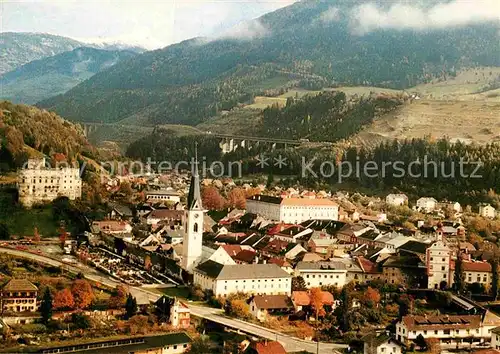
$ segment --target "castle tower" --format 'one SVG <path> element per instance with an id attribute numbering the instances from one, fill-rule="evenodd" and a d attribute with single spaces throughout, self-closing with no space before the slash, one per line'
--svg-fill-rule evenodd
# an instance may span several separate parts
<path id="1" fill-rule="evenodd" d="M 194 167 L 192 173 L 189 192 L 187 200 L 187 205 L 184 214 L 183 222 L 184 228 L 183 248 L 182 257 L 182 268 L 189 272 L 198 264 L 202 255 L 202 241 L 203 229 L 204 211 L 202 207 L 202 202 L 200 190 L 200 181 L 198 171 L 198 167 L 197 154 L 196 154 Z"/>
<path id="2" fill-rule="evenodd" d="M 442 232 L 439 228 L 437 231 L 436 239 L 427 250 L 426 255 L 426 261 L 428 280 L 428 289 L 438 289 L 444 284 L 447 288 L 452 284 L 450 271 L 451 257 L 451 250 L 447 245 L 443 236 Z"/>

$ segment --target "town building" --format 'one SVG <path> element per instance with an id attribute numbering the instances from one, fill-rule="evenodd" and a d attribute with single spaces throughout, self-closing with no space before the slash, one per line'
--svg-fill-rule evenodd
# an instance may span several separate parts
<path id="1" fill-rule="evenodd" d="M 185 329 L 190 327 L 190 310 L 187 305 L 177 299 L 175 299 L 170 311 L 170 324 L 175 328 L 181 328 Z"/>
<path id="2" fill-rule="evenodd" d="M 268 316 L 273 315 L 287 316 L 293 312 L 294 307 L 290 298 L 288 295 L 257 295 L 252 297 L 250 301 L 250 311 L 254 317 L 263 322 L 267 320 Z"/>
<path id="3" fill-rule="evenodd" d="M 444 239 L 442 233 L 438 233 L 436 242 L 435 240 L 426 251 L 426 262 L 428 281 L 428 289 L 444 289 L 450 286 L 452 283 L 451 277 L 453 276 L 450 271 L 451 267 L 451 251 Z"/>
<path id="4" fill-rule="evenodd" d="M 347 276 L 347 270 L 345 265 L 341 262 L 329 262 L 325 261 L 319 262 L 306 262 L 302 261 L 297 263 L 295 270 L 295 276 L 301 276 L 304 280 L 308 288 L 326 286 L 330 286 L 332 285 L 341 288 L 346 284 Z"/>
<path id="5" fill-rule="evenodd" d="M 386 204 L 393 206 L 402 206 L 408 204 L 408 197 L 404 194 L 390 194 L 386 196 Z"/>
<path id="6" fill-rule="evenodd" d="M 266 340 L 262 342 L 254 342 L 250 344 L 248 348 L 243 352 L 246 354 L 287 354 L 282 344 L 276 341 L 270 341 Z"/>
<path id="7" fill-rule="evenodd" d="M 91 227 L 92 232 L 96 234 L 100 233 L 113 234 L 117 234 L 132 233 L 132 227 L 129 222 L 125 221 L 117 220 L 105 220 L 103 221 L 93 221 Z"/>
<path id="8" fill-rule="evenodd" d="M 486 313 L 475 315 L 428 315 L 424 316 L 410 315 L 404 316 L 396 325 L 396 339 L 404 344 L 408 344 L 413 341 L 420 335 L 425 338 L 436 338 L 440 340 L 442 345 L 447 345 L 453 348 L 470 347 L 472 343 L 491 342 L 492 332 L 498 322 L 500 324 L 500 318 L 489 311 L 484 312 Z"/>
<path id="9" fill-rule="evenodd" d="M 467 284 L 478 283 L 483 285 L 487 288 L 491 287 L 492 281 L 492 270 L 491 263 L 483 261 L 463 260 L 462 265 L 464 275 L 464 279 Z M 451 284 L 455 283 L 453 273 L 454 275 L 456 261 L 451 262 L 450 272 Z"/>
<path id="10" fill-rule="evenodd" d="M 180 202 L 180 194 L 176 191 L 172 189 L 165 189 L 167 190 L 163 190 L 149 191 L 145 193 L 145 200 L 148 202 L 163 202 L 167 201 L 175 204 Z"/>
<path id="11" fill-rule="evenodd" d="M 209 260 L 198 265 L 194 270 L 194 284 L 199 285 L 203 290 L 212 290 L 215 296 L 226 296 L 233 293 L 244 293 L 252 295 L 264 294 L 271 295 L 291 295 L 291 280 L 292 276 L 275 264 L 247 264 L 225 265 Z"/>
<path id="12" fill-rule="evenodd" d="M 433 212 L 436 208 L 438 204 L 437 200 L 435 198 L 429 197 L 423 197 L 418 199 L 416 204 L 417 210 L 421 211 L 422 212 L 429 213 Z"/>
<path id="13" fill-rule="evenodd" d="M 493 349 L 500 350 L 500 327 L 497 327 L 493 329 L 492 328 L 491 333 L 492 334 L 491 341 L 491 346 Z"/>
<path id="14" fill-rule="evenodd" d="M 47 165 L 45 158 L 40 159 L 29 159 L 26 168 L 20 169 L 18 180 L 19 202 L 25 206 L 30 208 L 33 204 L 53 201 L 58 197 L 63 196 L 68 197 L 71 201 L 81 197 L 82 189 L 82 182 L 79 168 L 74 168 L 67 165 L 60 168 L 53 168 Z"/>
<path id="15" fill-rule="evenodd" d="M 106 352 L 111 353 L 144 354 L 179 354 L 188 351 L 192 342 L 191 336 L 183 332 L 178 333 L 172 333 L 161 335 L 134 337 L 101 341 L 95 341 L 66 346 L 50 347 L 40 350 L 39 353 L 49 354 L 56 353 L 73 353 L 96 354 L 101 354 Z"/>
<path id="16" fill-rule="evenodd" d="M 338 216 L 339 208 L 337 204 L 331 200 L 327 199 L 295 198 L 284 198 L 261 195 L 257 195 L 247 199 L 246 204 L 246 209 L 248 213 L 256 214 L 262 216 L 267 219 L 280 222 L 297 224 L 311 219 L 324 220 L 338 220 Z"/>
<path id="17" fill-rule="evenodd" d="M 307 291 L 292 291 L 292 301 L 294 308 L 296 312 L 304 311 L 312 314 L 313 310 L 311 303 L 311 293 Z M 333 295 L 329 292 L 325 291 L 321 291 L 321 296 L 323 307 L 327 306 L 333 309 L 335 302 Z"/>
<path id="18" fill-rule="evenodd" d="M 184 214 L 183 223 L 185 232 L 183 242 L 182 262 L 181 263 L 184 270 L 191 273 L 194 267 L 201 262 L 202 254 L 202 240 L 203 232 L 204 212 L 200 191 L 200 183 L 198 171 L 198 163 L 196 157 L 196 161 L 192 175 L 187 201 L 187 206 Z"/>
<path id="19" fill-rule="evenodd" d="M 493 207 L 489 204 L 480 204 L 479 207 L 479 214 L 484 217 L 487 218 L 494 219 L 496 215 L 496 211 L 494 207 Z"/>
<path id="20" fill-rule="evenodd" d="M 0 296 L 2 312 L 36 312 L 38 308 L 37 300 L 38 288 L 28 280 L 24 279 L 12 279 L 2 288 Z"/>
<path id="21" fill-rule="evenodd" d="M 362 337 L 361 339 L 364 344 L 363 351 L 364 354 L 400 354 L 403 352 L 403 348 L 401 344 L 391 336 L 385 332 L 380 333 L 372 332 Z"/>

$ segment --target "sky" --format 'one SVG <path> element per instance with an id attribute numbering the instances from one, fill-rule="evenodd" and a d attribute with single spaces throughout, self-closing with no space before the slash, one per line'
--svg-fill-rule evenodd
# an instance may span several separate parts
<path id="1" fill-rule="evenodd" d="M 148 49 L 156 49 L 187 39 L 199 36 L 217 36 L 233 28 L 238 28 L 239 33 L 245 33 L 245 23 L 266 13 L 291 4 L 297 0 L 130 0 L 1 0 L 1 12 L 0 16 L 2 32 L 41 32 L 69 37 L 91 43 L 112 42 L 120 42 L 142 46 Z"/>

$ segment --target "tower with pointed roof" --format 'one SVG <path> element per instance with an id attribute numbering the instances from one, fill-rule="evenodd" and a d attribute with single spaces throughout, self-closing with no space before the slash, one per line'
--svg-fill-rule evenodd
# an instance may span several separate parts
<path id="1" fill-rule="evenodd" d="M 204 211 L 202 206 L 202 202 L 200 190 L 200 182 L 198 168 L 197 153 L 195 158 L 187 201 L 187 205 L 185 210 L 183 223 L 184 227 L 183 250 L 182 255 L 182 268 L 189 272 L 199 263 L 202 255 L 202 243 L 203 227 Z"/>

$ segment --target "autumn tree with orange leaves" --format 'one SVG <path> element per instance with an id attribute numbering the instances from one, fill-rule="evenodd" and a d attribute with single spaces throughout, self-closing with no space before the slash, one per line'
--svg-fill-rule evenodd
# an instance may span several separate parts
<path id="1" fill-rule="evenodd" d="M 316 287 L 311 289 L 310 294 L 310 303 L 315 313 L 315 317 L 317 321 L 320 316 L 324 316 L 325 314 L 323 299 L 323 296 L 321 288 Z"/>
<path id="2" fill-rule="evenodd" d="M 111 297 L 109 298 L 108 303 L 108 307 L 114 309 L 124 308 L 125 304 L 127 297 L 128 292 L 124 286 L 122 285 L 118 285 L 114 290 L 114 291 Z"/>
<path id="3" fill-rule="evenodd" d="M 65 289 L 59 291 L 55 293 L 53 305 L 56 310 L 68 310 L 73 308 L 75 304 L 72 292 L 69 288 L 65 288 Z"/>
<path id="4" fill-rule="evenodd" d="M 223 208 L 225 203 L 224 199 L 220 194 L 217 188 L 216 188 L 212 186 L 209 186 L 202 189 L 202 202 L 204 207 L 210 210 L 219 210 Z"/>
<path id="5" fill-rule="evenodd" d="M 93 301 L 95 297 L 91 286 L 88 281 L 82 279 L 78 279 L 74 281 L 71 290 L 75 303 L 75 307 L 79 309 L 84 309 L 88 307 Z"/>
<path id="6" fill-rule="evenodd" d="M 228 207 L 240 209 L 245 209 L 246 207 L 246 198 L 245 191 L 241 188 L 233 188 L 228 194 L 228 198 L 227 203 Z"/>
<path id="7" fill-rule="evenodd" d="M 33 238 L 34 242 L 35 242 L 39 243 L 41 238 L 37 227 L 35 227 L 33 233 L 34 234 Z"/>
<path id="8" fill-rule="evenodd" d="M 381 296 L 378 290 L 374 288 L 370 287 L 368 287 L 368 288 L 365 292 L 363 298 L 363 302 L 368 306 L 373 307 L 377 306 L 380 302 L 381 298 Z"/>

